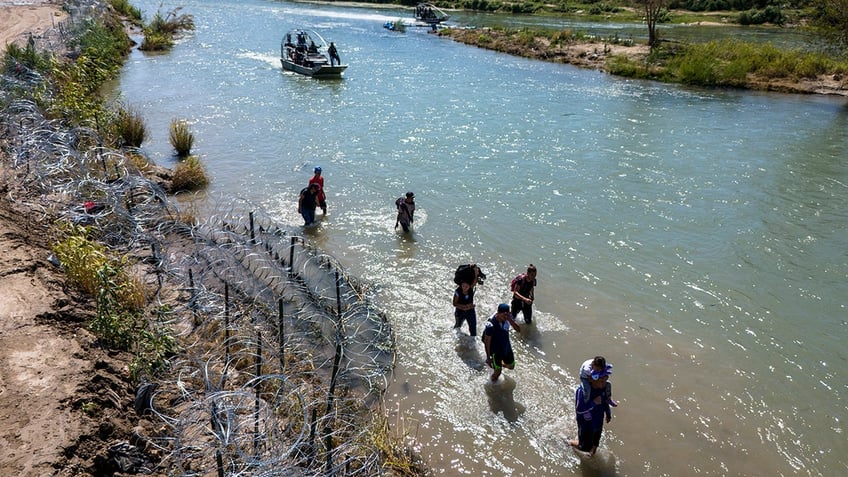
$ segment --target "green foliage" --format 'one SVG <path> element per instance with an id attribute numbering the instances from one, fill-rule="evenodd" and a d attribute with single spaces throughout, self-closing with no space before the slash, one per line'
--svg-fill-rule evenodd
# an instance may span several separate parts
<path id="1" fill-rule="evenodd" d="M 661 74 L 658 70 L 650 75 L 657 79 L 665 79 L 693 85 L 710 86 L 745 86 L 752 75 L 766 80 L 784 78 L 795 80 L 829 74 L 844 74 L 848 69 L 848 63 L 838 61 L 821 53 L 779 49 L 771 44 L 752 43 L 733 40 L 719 40 L 706 43 L 689 45 L 665 56 L 651 59 L 655 63 L 664 63 Z M 618 74 L 628 69 L 622 66 Z"/>
<path id="2" fill-rule="evenodd" d="M 758 25 L 768 23 L 782 26 L 786 19 L 779 6 L 769 6 L 762 10 L 752 10 L 740 13 L 737 18 L 737 22 L 742 25 Z"/>
<path id="3" fill-rule="evenodd" d="M 174 169 L 172 181 L 172 192 L 188 191 L 192 191 L 200 189 L 208 185 L 209 180 L 204 167 L 199 159 L 195 156 L 190 156 L 185 160 L 180 162 Z"/>
<path id="4" fill-rule="evenodd" d="M 81 408 L 82 412 L 88 416 L 93 417 L 99 414 L 100 410 L 100 405 L 95 402 L 87 402 L 82 403 Z"/>
<path id="5" fill-rule="evenodd" d="M 189 128 L 188 123 L 184 120 L 173 119 L 169 128 L 169 139 L 170 143 L 174 148 L 179 157 L 186 157 L 190 154 L 194 141 L 194 137 Z"/>
<path id="6" fill-rule="evenodd" d="M 136 356 L 130 366 L 130 375 L 136 381 L 142 376 L 151 376 L 167 366 L 171 357 L 176 353 L 178 346 L 176 338 L 169 330 L 167 326 L 167 318 L 170 311 L 165 306 L 155 312 L 155 318 L 150 326 L 144 327 L 137 332 Z"/>
<path id="7" fill-rule="evenodd" d="M 400 32 L 405 32 L 406 30 L 406 25 L 403 20 L 404 19 L 397 19 L 397 20 L 393 22 L 394 28 L 395 31 Z"/>
<path id="8" fill-rule="evenodd" d="M 169 12 L 163 16 L 161 11 L 157 11 L 151 21 L 143 28 L 144 40 L 139 48 L 144 51 L 160 51 L 167 50 L 173 47 L 175 36 L 182 31 L 194 30 L 195 26 L 191 15 L 183 14 L 178 14 L 180 7 Z"/>
<path id="9" fill-rule="evenodd" d="M 842 55 L 848 54 L 848 0 L 814 0 L 813 3 L 814 10 L 812 23 L 822 35 L 827 40 L 838 48 L 842 49 Z"/>
<path id="10" fill-rule="evenodd" d="M 105 344 L 113 348 L 136 352 L 136 357 L 131 367 L 132 376 L 136 379 L 143 373 L 152 373 L 167 365 L 167 361 L 176 348 L 176 340 L 159 319 L 148 323 L 142 312 L 146 301 L 142 284 L 127 271 L 129 263 L 127 257 L 116 259 L 111 256 L 105 246 L 91 237 L 92 229 L 80 226 L 66 225 L 60 228 L 63 237 L 53 245 L 53 250 L 72 283 L 84 292 L 96 298 L 96 313 L 87 326 Z"/>
<path id="11" fill-rule="evenodd" d="M 26 47 L 22 48 L 14 43 L 8 44 L 3 64 L 5 73 L 12 75 L 22 74 L 27 72 L 27 70 L 34 70 L 41 73 L 49 72 L 52 62 L 52 55 L 48 52 L 38 53 L 33 42 L 29 41 Z"/>
<path id="12" fill-rule="evenodd" d="M 117 112 L 115 120 L 115 125 L 116 133 L 124 145 L 137 148 L 147 139 L 147 129 L 142 115 L 136 108 L 120 105 Z"/>
<path id="13" fill-rule="evenodd" d="M 141 11 L 136 7 L 130 4 L 128 0 L 109 0 L 109 4 L 120 14 L 129 19 L 134 25 L 140 25 L 142 20 Z"/>
<path id="14" fill-rule="evenodd" d="M 99 129 L 97 119 L 108 116 L 98 90 L 104 82 L 118 75 L 123 59 L 130 49 L 130 41 L 120 23 L 101 20 L 92 20 L 87 23 L 84 32 L 75 43 L 80 49 L 80 54 L 74 62 L 69 64 L 55 63 L 52 72 L 58 88 L 56 99 L 48 108 L 51 115 L 64 118 L 74 124 L 85 124 Z"/>

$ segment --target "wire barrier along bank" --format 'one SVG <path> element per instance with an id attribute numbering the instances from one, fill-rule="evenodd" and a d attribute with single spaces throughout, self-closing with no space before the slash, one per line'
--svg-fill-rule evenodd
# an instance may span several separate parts
<path id="1" fill-rule="evenodd" d="M 0 139 L 10 162 L 2 168 L 10 202 L 19 204 L 34 225 L 60 221 L 89 226 L 116 254 L 132 257 L 156 311 L 145 315 L 178 334 L 180 349 L 165 372 L 146 377 L 135 398 L 135 410 L 153 431 L 115 447 L 128 456 L 144 447 L 161 458 L 155 463 L 139 459 L 122 459 L 123 472 L 153 470 L 171 475 L 268 476 L 297 475 L 381 475 L 380 433 L 387 431 L 379 410 L 394 358 L 394 337 L 388 321 L 367 297 L 367 288 L 345 272 L 336 259 L 310 246 L 308 242 L 245 201 L 221 203 L 204 219 L 193 217 L 173 204 L 160 185 L 141 176 L 124 151 L 105 148 L 95 131 L 46 118 L 37 104 L 10 92 L 23 86 L 35 89 L 44 79 L 35 73 L 0 77 Z"/>

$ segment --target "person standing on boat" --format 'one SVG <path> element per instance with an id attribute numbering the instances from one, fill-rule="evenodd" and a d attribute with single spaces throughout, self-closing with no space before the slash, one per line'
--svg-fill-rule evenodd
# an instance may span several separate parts
<path id="1" fill-rule="evenodd" d="M 318 205 L 322 210 L 323 215 L 326 215 L 327 211 L 326 195 L 324 189 L 324 179 L 322 176 L 322 168 L 318 166 L 314 168 L 314 175 L 309 181 L 310 185 L 314 183 L 318 184 L 319 188 L 319 193 L 317 199 Z"/>
<path id="2" fill-rule="evenodd" d="M 328 48 L 328 53 L 330 58 L 331 66 L 334 66 L 335 63 L 342 64 L 336 47 L 332 41 Z"/>
<path id="3" fill-rule="evenodd" d="M 395 202 L 398 211 L 395 228 L 400 224 L 406 234 L 410 231 L 410 227 L 413 221 L 413 217 L 415 209 L 414 194 L 413 192 L 407 192 L 405 196 L 398 198 Z"/>
<path id="4" fill-rule="evenodd" d="M 315 183 L 310 183 L 307 187 L 301 190 L 298 203 L 298 212 L 303 216 L 306 227 L 315 223 L 315 211 L 317 204 L 317 199 L 320 192 L 319 184 Z"/>

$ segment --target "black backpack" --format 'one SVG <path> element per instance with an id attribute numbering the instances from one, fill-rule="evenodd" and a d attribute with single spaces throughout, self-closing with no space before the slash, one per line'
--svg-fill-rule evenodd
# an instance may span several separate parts
<path id="1" fill-rule="evenodd" d="M 478 270 L 477 280 L 477 284 L 482 285 L 487 276 L 480 270 L 478 266 L 473 264 L 465 264 L 460 266 L 455 270 L 454 281 L 459 286 L 462 282 L 470 283 L 474 280 L 475 268 Z"/>

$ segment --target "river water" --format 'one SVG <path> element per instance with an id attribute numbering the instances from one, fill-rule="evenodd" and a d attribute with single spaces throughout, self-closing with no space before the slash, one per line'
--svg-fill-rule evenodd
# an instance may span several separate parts
<path id="1" fill-rule="evenodd" d="M 194 17 L 197 29 L 167 54 L 132 53 L 117 86 L 123 100 L 142 110 L 152 135 L 144 149 L 161 165 L 174 165 L 166 132 L 172 118 L 189 119 L 197 149 L 212 179 L 208 194 L 194 198 L 200 209 L 212 214 L 237 198 L 250 201 L 285 223 L 300 225 L 295 200 L 317 164 L 324 168 L 330 215 L 306 235 L 374 287 L 376 298 L 394 322 L 400 354 L 386 402 L 393 424 L 412 439 L 430 467 L 439 475 L 635 476 L 794 475 L 848 475 L 848 377 L 848 310 L 848 110 L 847 99 L 691 88 L 615 78 L 602 73 L 508 56 L 440 39 L 418 27 L 397 34 L 381 28 L 384 21 L 411 17 L 408 10 L 273 2 L 192 0 L 161 3 L 163 13 L 178 5 Z M 476 294 L 480 323 L 508 296 L 508 281 L 531 262 L 539 268 L 534 324 L 513 337 L 518 366 L 496 385 L 488 384 L 480 339 L 454 334 L 451 301 L 453 268 L 470 260 L 480 263 L 488 278 Z M 571 400 L 581 362 L 600 353 L 614 364 L 613 391 L 619 403 L 596 458 L 581 461 L 563 442 L 576 433 Z M 317 81 L 280 70 L 279 45 L 283 33 L 297 26 L 316 30 L 338 45 L 343 62 L 351 64 L 342 81 Z M 394 231 L 393 200 L 410 189 L 419 207 L 410 237 Z M 150 19 L 160 2 L 134 2 Z"/>

